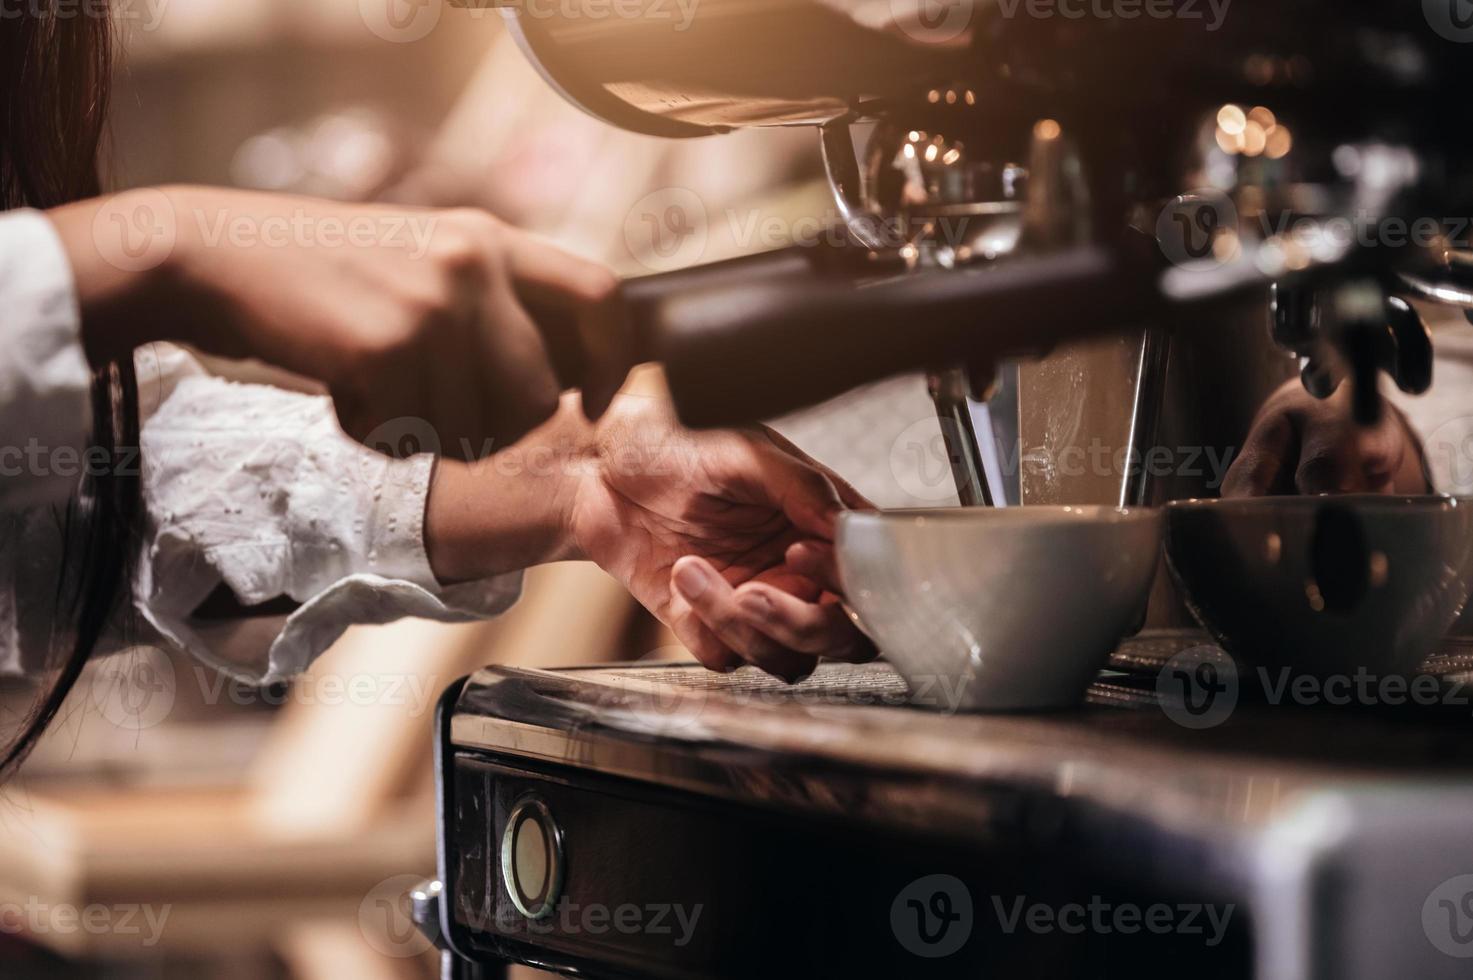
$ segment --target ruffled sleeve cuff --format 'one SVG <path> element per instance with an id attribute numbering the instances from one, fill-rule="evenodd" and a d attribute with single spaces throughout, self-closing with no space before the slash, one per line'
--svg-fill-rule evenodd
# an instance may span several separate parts
<path id="1" fill-rule="evenodd" d="M 448 588 L 438 585 L 425 552 L 423 520 L 435 461 L 425 454 L 396 462 L 364 448 L 340 433 L 328 400 L 205 376 L 184 379 L 144 426 L 145 493 L 150 527 L 136 587 L 136 607 L 159 633 L 207 663 L 246 683 L 273 683 L 301 673 L 350 626 L 415 617 L 453 622 L 484 618 L 504 611 L 520 595 L 520 573 Z M 223 621 L 200 619 L 195 611 L 222 584 L 247 608 L 286 597 L 300 604 L 292 614 Z"/>

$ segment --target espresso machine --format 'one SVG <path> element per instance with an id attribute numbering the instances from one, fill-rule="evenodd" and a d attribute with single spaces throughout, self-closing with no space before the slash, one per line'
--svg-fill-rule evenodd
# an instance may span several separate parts
<path id="1" fill-rule="evenodd" d="M 1170 454 L 1232 452 L 1268 393 L 1296 374 L 1317 398 L 1349 386 L 1356 421 L 1378 421 L 1382 375 L 1412 394 L 1431 384 L 1432 342 L 1413 302 L 1473 309 L 1473 259 L 1459 215 L 1473 215 L 1462 82 L 1473 32 L 1456 0 L 1092 3 L 1006 0 L 702 0 L 692 8 L 566 0 L 557 6 L 495 4 L 546 80 L 582 109 L 625 129 L 667 138 L 714 137 L 742 126 L 810 126 L 817 132 L 842 239 L 626 281 L 625 361 L 660 361 L 682 420 L 697 427 L 739 424 L 780 415 L 894 373 L 925 372 L 962 504 L 1002 506 L 1054 503 L 1140 504 L 1215 493 L 1213 469 Z M 588 976 L 946 975 L 1303 977 L 1461 976 L 1473 946 L 1473 874 L 1449 877 L 1473 850 L 1466 711 L 1395 726 L 1342 713 L 1261 712 L 1240 704 L 1233 729 L 1197 729 L 1145 710 L 1121 683 L 1101 682 L 1081 712 L 1017 718 L 872 708 L 907 703 L 904 686 L 881 665 L 820 671 L 803 689 L 649 663 L 562 672 L 490 667 L 447 690 L 438 715 L 439 877 L 411 896 L 414 921 L 442 947 L 445 977 L 494 976 L 509 961 Z M 1243 911 L 1220 945 L 1166 943 L 1152 952 L 1005 927 L 970 941 L 970 958 L 916 953 L 910 922 L 949 922 L 969 895 L 979 924 L 1004 895 L 1050 895 L 1055 907 L 1100 897 L 1228 902 Z M 648 927 L 621 933 L 552 915 L 577 906 L 710 910 L 688 945 Z M 1154 602 L 1155 623 L 1170 622 L 1171 602 Z"/>
<path id="2" fill-rule="evenodd" d="M 631 281 L 626 287 L 636 356 L 663 362 L 681 418 L 695 426 L 746 423 L 820 401 L 866 381 L 905 371 L 926 371 L 963 504 L 1142 503 L 1213 494 L 1211 470 L 1180 454 L 1231 454 L 1266 395 L 1297 370 L 1317 397 L 1351 384 L 1360 421 L 1378 417 L 1377 378 L 1382 371 L 1411 393 L 1431 384 L 1430 338 L 1408 298 L 1469 307 L 1473 274 L 1456 221 L 1473 193 L 1460 165 L 1468 132 L 1456 93 L 1466 59 L 1455 11 L 1406 3 L 1237 3 L 1217 13 L 1197 0 L 1168 0 L 1132 16 L 995 0 L 703 0 L 686 19 L 659 3 L 624 17 L 574 3 L 506 11 L 510 28 L 543 76 L 574 104 L 624 129 L 667 138 L 714 136 L 745 126 L 809 126 L 816 130 L 845 244 L 795 248 Z"/>

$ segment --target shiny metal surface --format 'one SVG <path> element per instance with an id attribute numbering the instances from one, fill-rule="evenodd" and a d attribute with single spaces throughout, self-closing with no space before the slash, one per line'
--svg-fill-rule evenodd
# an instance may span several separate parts
<path id="1" fill-rule="evenodd" d="M 842 514 L 837 535 L 838 562 L 847 600 L 866 630 L 920 698 L 940 686 L 961 710 L 1016 710 L 1066 707 L 1077 703 L 1119 642 L 1140 620 L 1157 566 L 1161 515 L 1154 509 L 1119 510 L 1106 507 L 1025 507 Z"/>
<path id="2" fill-rule="evenodd" d="M 600 13 L 592 0 L 508 13 L 523 45 L 551 82 L 581 106 L 625 128 L 674 137 L 751 125 L 819 123 L 840 213 L 865 247 L 892 246 L 941 268 L 1014 252 L 1026 259 L 1087 240 L 1129 254 L 1165 252 L 1168 262 L 1152 289 L 1170 304 L 1249 291 L 1358 263 L 1347 276 L 1381 275 L 1408 257 L 1385 241 L 1354 249 L 1333 234 L 1337 227 L 1460 212 L 1471 191 L 1458 175 L 1470 133 L 1453 93 L 1466 81 L 1466 63 L 1431 13 L 1411 4 L 1242 1 L 1214 24 L 1186 10 L 1126 19 L 1094 10 L 1078 17 L 986 0 L 936 7 L 918 0 L 704 0 L 698 5 Z M 1153 427 L 1152 402 L 1167 416 L 1177 407 L 1158 370 L 1138 370 L 1143 355 L 1159 363 L 1157 337 L 1195 332 L 1197 323 L 1143 323 L 1139 310 L 1099 308 L 1107 327 L 1080 323 L 1077 335 L 1116 330 L 1134 346 L 1123 369 L 1098 382 L 1106 389 L 1130 372 L 1147 383 L 1126 392 L 1126 432 L 1107 443 L 1130 453 Z M 672 316 L 660 328 L 672 335 L 717 334 L 761 346 L 771 309 L 745 309 L 740 328 L 712 331 L 697 303 L 690 324 Z M 729 414 L 742 421 L 791 408 L 793 399 L 766 395 L 790 383 L 771 371 L 746 378 L 752 406 L 734 404 Z M 1012 357 L 980 323 L 975 335 L 959 335 L 946 361 L 973 364 Z M 1339 334 L 1332 323 L 1324 340 L 1351 360 L 1357 389 L 1379 368 L 1359 337 Z M 848 158 L 844 127 L 858 119 L 879 119 L 860 177 Z M 1154 498 L 1148 480 L 1127 476 L 1108 494 L 1089 492 L 1077 498 L 1099 502 Z M 684 387 L 678 375 L 713 370 L 696 359 L 669 365 L 678 403 L 710 387 L 705 376 Z M 1450 281 L 1417 278 L 1402 287 L 1455 302 L 1465 291 Z M 1205 242 L 1168 241 L 1176 217 L 1208 236 Z M 889 314 L 864 307 L 847 312 L 842 321 Z M 854 380 L 873 380 L 884 369 L 868 362 Z M 849 329 L 856 357 L 868 343 Z M 1244 343 L 1260 346 L 1256 327 Z M 833 393 L 815 383 L 814 398 Z"/>
<path id="3" fill-rule="evenodd" d="M 1450 875 L 1448 854 L 1467 854 L 1473 839 L 1465 814 L 1473 803 L 1473 742 L 1467 710 L 1434 705 L 1396 715 L 1266 704 L 1245 687 L 1234 711 L 1219 726 L 1192 730 L 1177 724 L 1151 686 L 1106 678 L 1092 689 L 1090 707 L 1042 715 L 958 715 L 903 707 L 903 682 L 885 665 L 823 665 L 813 677 L 794 687 L 750 672 L 716 676 L 695 665 L 629 665 L 550 672 L 488 667 L 468 680 L 451 715 L 447 753 L 552 769 L 575 785 L 583 772 L 685 791 L 714 803 L 755 807 L 755 813 L 820 816 L 851 829 L 915 830 L 927 839 L 983 848 L 1026 839 L 1114 871 L 1144 894 L 1233 903 L 1254 922 L 1255 976 L 1267 980 L 1379 980 L 1386 976 L 1458 977 L 1466 963 L 1433 947 L 1419 910 Z M 1113 661 L 1119 666 L 1168 663 L 1175 652 L 1203 642 L 1201 633 L 1172 633 L 1130 641 Z"/>
<path id="4" fill-rule="evenodd" d="M 1197 618 L 1243 663 L 1318 677 L 1407 676 L 1416 671 L 1457 616 L 1473 585 L 1473 506 L 1451 498 L 1346 495 L 1176 502 L 1167 507 L 1167 560 Z"/>
<path id="5" fill-rule="evenodd" d="M 796 688 L 752 672 L 715 676 L 696 666 L 633 666 L 550 673 L 489 667 L 470 678 L 449 725 L 452 746 L 585 769 L 725 799 L 848 816 L 859 821 L 962 838 L 987 837 L 990 822 L 1009 820 L 1006 791 L 1026 789 L 1102 803 L 1162 819 L 1174 814 L 1209 826 L 1259 825 L 1292 804 L 1295 794 L 1313 783 L 1313 769 L 1286 759 L 1270 765 L 1246 755 L 1219 755 L 1212 767 L 1182 767 L 1170 740 L 1139 736 L 1137 725 L 1155 720 L 1177 730 L 1150 701 L 1103 686 L 1091 697 L 1125 706 L 1054 715 L 955 715 L 945 712 L 945 693 L 932 689 L 935 711 L 910 710 L 904 680 L 882 663 L 861 667 L 826 665 Z M 1178 643 L 1201 643 L 1201 634 L 1184 634 Z"/>
<path id="6" fill-rule="evenodd" d="M 876 99 L 923 91 L 962 71 L 970 29 L 942 39 L 936 31 L 902 29 L 890 9 L 904 13 L 908 0 L 878 6 L 846 0 L 700 0 L 698 4 L 653 6 L 635 17 L 598 15 L 599 0 L 566 0 L 555 9 L 520 15 L 508 9 L 509 23 L 522 46 L 542 72 L 571 102 L 625 129 L 663 136 L 689 136 L 753 125 L 820 124 Z"/>
<path id="7" fill-rule="evenodd" d="M 1388 86 L 1435 93 L 1439 72 L 1458 55 L 1429 29 L 1417 6 L 1369 2 L 1284 4 L 1273 0 L 1239 0 L 1228 15 L 1214 20 L 1189 4 L 1180 16 L 1072 17 L 1050 6 L 1040 17 L 1031 8 L 989 0 L 939 5 L 920 0 L 705 0 L 695 4 L 655 4 L 613 14 L 602 0 L 566 0 L 558 4 L 505 9 L 511 27 L 541 72 L 571 100 L 621 127 L 658 135 L 694 135 L 740 126 L 823 122 L 878 100 L 911 97 L 954 82 L 971 83 L 984 101 L 1009 83 L 1093 101 L 1135 104 L 1232 97 L 1231 87 L 1313 83 L 1351 93 Z M 1356 26 L 1368 40 L 1360 47 L 1339 43 L 1325 25 Z M 452 0 L 460 6 L 493 6 L 492 0 Z"/>
<path id="8" fill-rule="evenodd" d="M 451 747 L 619 776 L 721 799 L 844 816 L 856 821 L 965 839 L 987 838 L 995 824 L 1019 815 L 1005 803 L 1011 793 L 1030 792 L 1102 808 L 1195 835 L 1226 837 L 1260 828 L 1292 813 L 1311 793 L 1365 779 L 1380 787 L 1426 785 L 1473 772 L 1473 739 L 1431 736 L 1469 729 L 1468 712 L 1432 706 L 1395 721 L 1340 711 L 1267 704 L 1244 689 L 1233 714 L 1217 727 L 1194 730 L 1177 725 L 1149 679 L 1145 689 L 1105 677 L 1092 688 L 1088 705 L 1071 711 L 1040 714 L 952 714 L 943 691 L 932 689 L 930 710 L 914 710 L 899 673 L 883 662 L 862 666 L 827 664 L 796 687 L 750 671 L 717 676 L 696 665 L 626 665 L 553 672 L 487 667 L 470 678 L 450 720 Z M 1114 662 L 1121 669 L 1147 663 L 1151 678 L 1173 655 L 1207 641 L 1198 630 L 1146 634 L 1123 645 Z M 1463 651 L 1454 683 L 1465 683 L 1470 659 Z"/>

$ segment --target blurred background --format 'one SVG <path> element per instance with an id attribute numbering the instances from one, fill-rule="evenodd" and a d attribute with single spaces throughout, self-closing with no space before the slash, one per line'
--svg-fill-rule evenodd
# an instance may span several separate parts
<path id="1" fill-rule="evenodd" d="M 613 581 L 591 566 L 566 564 L 532 570 L 523 602 L 500 621 L 461 627 L 414 622 L 353 631 L 292 687 L 251 691 L 162 650 L 144 649 L 94 664 L 21 778 L 0 794 L 0 977 L 56 977 L 389 978 L 434 976 L 435 959 L 404 917 L 403 893 L 435 869 L 430 716 L 438 693 L 454 680 L 489 662 L 541 666 L 686 655 Z M 566 106 L 525 63 L 494 10 L 461 10 L 433 0 L 114 0 L 122 42 L 107 173 L 114 189 L 172 182 L 208 183 L 357 200 L 482 207 L 631 276 L 780 246 L 817 230 L 831 209 L 811 131 L 759 131 L 678 144 L 621 133 Z M 882 505 L 935 505 L 955 502 L 938 428 L 920 378 L 888 381 L 776 425 Z M 633 385 L 657 392 L 660 378 L 646 374 Z"/>

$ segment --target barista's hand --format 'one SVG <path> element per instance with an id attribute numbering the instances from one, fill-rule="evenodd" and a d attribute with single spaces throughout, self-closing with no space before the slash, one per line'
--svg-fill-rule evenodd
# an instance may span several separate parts
<path id="1" fill-rule="evenodd" d="M 150 340 L 178 340 L 223 356 L 256 358 L 325 383 L 345 431 L 362 441 L 389 419 L 420 418 L 436 431 L 445 454 L 475 458 L 508 445 L 555 413 L 564 384 L 553 368 L 547 329 L 595 332 L 592 322 L 608 314 L 617 281 L 607 269 L 562 252 L 481 212 L 415 210 L 202 188 L 165 188 L 70 205 L 50 213 L 72 261 L 82 310 L 84 342 L 94 362 L 115 358 Z"/>
<path id="2" fill-rule="evenodd" d="M 846 616 L 831 589 L 838 588 L 821 564 L 805 560 L 808 552 L 832 543 L 836 516 L 845 507 L 869 507 L 854 489 L 773 433 L 761 431 L 692 432 L 679 426 L 659 400 L 628 398 L 600 427 L 600 465 L 585 481 L 574 504 L 570 528 L 580 551 L 620 579 L 709 668 L 725 671 L 749 663 L 791 681 L 811 674 L 819 656 L 850 660 L 872 658 L 873 649 Z"/>
<path id="3" fill-rule="evenodd" d="M 845 506 L 869 506 L 855 491 L 776 435 L 759 431 L 692 432 L 679 427 L 662 401 L 625 396 L 592 431 L 570 409 L 503 457 L 467 467 L 443 464 L 430 499 L 426 534 L 432 564 L 443 581 L 473 579 L 503 569 L 547 560 L 582 558 L 593 560 L 617 578 L 708 667 L 726 672 L 748 662 L 790 681 L 809 675 L 820 657 L 860 661 L 875 655 L 871 645 L 849 620 L 838 601 L 831 546 L 836 516 Z"/>
<path id="4" fill-rule="evenodd" d="M 1370 429 L 1356 425 L 1351 416 L 1348 385 L 1323 401 L 1311 397 L 1297 379 L 1286 383 L 1261 407 L 1243 447 L 1225 477 L 1221 493 L 1226 497 L 1295 494 L 1345 493 L 1418 494 L 1429 492 L 1420 444 L 1400 410 L 1385 402 L 1381 422 Z"/>

